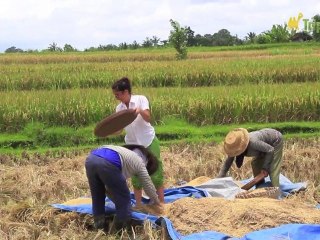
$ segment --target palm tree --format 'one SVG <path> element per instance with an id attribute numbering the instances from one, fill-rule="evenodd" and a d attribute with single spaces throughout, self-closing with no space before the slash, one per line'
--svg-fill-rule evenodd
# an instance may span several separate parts
<path id="1" fill-rule="evenodd" d="M 254 43 L 254 42 L 256 38 L 256 34 L 254 32 L 251 32 L 247 33 L 247 38 L 249 39 L 250 43 Z"/>
<path id="2" fill-rule="evenodd" d="M 57 43 L 53 42 L 52 44 L 49 44 L 48 50 L 53 52 L 57 51 L 58 45 L 57 47 Z"/>
<path id="3" fill-rule="evenodd" d="M 153 46 L 157 47 L 159 43 L 160 40 L 161 39 L 156 36 L 152 36 L 152 39 L 151 39 Z"/>

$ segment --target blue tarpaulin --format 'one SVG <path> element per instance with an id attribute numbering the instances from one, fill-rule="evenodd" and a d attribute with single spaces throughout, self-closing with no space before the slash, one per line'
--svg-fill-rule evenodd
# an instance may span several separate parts
<path id="1" fill-rule="evenodd" d="M 320 239 L 320 225 L 314 224 L 288 224 L 273 228 L 252 232 L 247 234 L 241 238 L 234 238 L 223 233 L 212 231 L 205 231 L 184 236 L 177 232 L 168 218 L 164 218 L 138 212 L 132 212 L 132 218 L 134 219 L 143 221 L 147 219 L 154 223 L 162 222 L 164 224 L 171 239 L 176 240 L 180 239 L 183 240 L 223 240 L 227 239 L 231 240 L 262 240 L 260 239 L 269 240 L 299 240 L 304 239 L 311 240 Z M 169 203 L 181 198 L 188 197 L 200 198 L 208 196 L 208 193 L 202 189 L 191 187 L 179 187 L 181 188 L 165 189 L 165 202 Z M 60 209 L 82 213 L 92 214 L 91 198 L 81 198 L 79 202 L 76 201 L 72 201 L 61 204 L 53 204 L 52 206 Z M 302 189 L 306 187 L 306 183 L 293 183 L 281 174 L 280 180 L 281 188 L 283 195 L 287 195 L 288 193 Z M 106 199 L 106 214 L 113 214 L 115 211 L 115 205 L 108 199 Z M 134 198 L 132 193 L 132 203 L 134 204 Z M 251 181 L 250 179 L 242 181 L 245 182 Z M 144 202 L 148 202 L 148 200 L 144 198 Z M 315 211 L 318 211 L 315 207 Z"/>
<path id="2" fill-rule="evenodd" d="M 204 190 L 195 188 L 190 186 L 185 187 L 168 189 L 164 190 L 165 198 L 165 202 L 168 203 L 172 202 L 181 198 L 190 197 L 196 198 L 209 197 L 208 193 Z M 79 198 L 78 201 L 72 201 L 60 204 L 52 204 L 53 207 L 69 211 L 75 211 L 81 213 L 92 214 L 91 198 Z M 107 214 L 111 214 L 115 213 L 115 206 L 112 201 L 106 198 L 105 206 L 105 210 Z M 134 196 L 135 195 L 131 194 L 131 198 L 132 204 L 135 204 Z M 143 199 L 143 203 L 148 203 L 149 200 Z M 138 218 L 137 219 L 141 216 L 137 213 Z M 135 213 L 132 214 L 135 216 Z M 144 215 L 146 214 L 141 214 Z"/>
<path id="3" fill-rule="evenodd" d="M 256 240 L 260 239 L 267 240 L 320 240 L 320 225 L 318 224 L 285 224 L 287 225 L 282 225 L 278 227 L 252 232 L 247 234 L 243 237 L 238 240 Z"/>

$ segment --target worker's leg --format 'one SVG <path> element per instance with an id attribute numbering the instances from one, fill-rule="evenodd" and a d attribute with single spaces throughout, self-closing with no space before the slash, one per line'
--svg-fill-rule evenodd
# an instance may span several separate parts
<path id="1" fill-rule="evenodd" d="M 101 161 L 106 161 L 93 155 L 89 155 L 86 160 L 85 164 L 86 172 L 88 180 L 92 198 L 92 207 L 94 219 L 94 223 L 96 228 L 101 229 L 105 228 L 105 186 L 104 184 L 99 177 L 97 173 L 97 171 L 100 167 Z"/>
<path id="2" fill-rule="evenodd" d="M 261 170 L 262 170 L 263 162 L 263 157 L 261 156 L 257 156 L 259 157 L 256 157 L 252 160 L 251 165 L 253 173 L 254 178 L 255 177 L 260 174 Z M 266 182 L 265 181 L 263 178 L 261 181 L 260 181 L 255 185 L 256 187 L 257 188 Z"/>
<path id="3" fill-rule="evenodd" d="M 281 140 L 280 143 L 275 146 L 273 159 L 270 166 L 270 176 L 271 182 L 274 187 L 279 187 L 280 183 L 279 184 L 279 179 L 282 162 L 283 150 L 283 140 Z"/>
<path id="4" fill-rule="evenodd" d="M 159 161 L 161 161 L 160 152 L 160 142 L 156 136 L 155 137 L 152 142 L 147 148 L 148 150 L 152 152 Z"/>
<path id="5" fill-rule="evenodd" d="M 116 212 L 115 223 L 117 230 L 124 227 L 130 222 L 131 216 L 131 203 L 130 194 L 125 177 L 123 175 L 120 169 L 112 164 L 104 160 L 106 162 L 98 171 L 99 176 L 102 181 L 106 186 L 108 190 L 112 196 L 112 200 L 114 203 L 116 208 Z"/>
<path id="6" fill-rule="evenodd" d="M 132 178 L 132 183 L 133 187 L 134 195 L 136 202 L 136 206 L 140 206 L 142 203 L 142 187 L 140 188 L 141 187 L 137 184 L 141 184 L 140 183 L 137 177 L 133 177 L 135 178 Z"/>
<path id="7" fill-rule="evenodd" d="M 156 188 L 159 200 L 161 203 L 164 203 L 164 187 L 162 184 L 161 186 Z"/>
<path id="8" fill-rule="evenodd" d="M 158 159 L 159 165 L 157 171 L 153 174 L 151 176 L 152 182 L 154 183 L 155 187 L 157 190 L 158 197 L 160 201 L 160 202 L 164 203 L 164 188 L 163 184 L 164 184 L 163 164 L 160 154 L 160 142 L 156 136 L 155 137 L 149 147 L 148 145 L 148 150 L 152 152 L 156 157 Z"/>
<path id="9" fill-rule="evenodd" d="M 263 157 L 259 155 L 260 156 L 255 157 L 251 162 L 252 172 L 253 170 L 253 176 L 255 177 L 260 174 L 261 171 L 263 166 Z"/>

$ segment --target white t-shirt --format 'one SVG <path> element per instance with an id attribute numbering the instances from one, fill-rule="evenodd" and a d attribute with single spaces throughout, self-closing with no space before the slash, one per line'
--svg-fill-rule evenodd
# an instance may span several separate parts
<path id="1" fill-rule="evenodd" d="M 152 142 L 155 136 L 155 131 L 153 126 L 148 122 L 144 120 L 140 114 L 139 114 L 135 120 L 130 124 L 124 128 L 126 132 L 125 141 L 126 144 L 136 144 L 141 145 L 145 147 L 148 147 Z M 129 103 L 129 107 L 127 108 L 125 104 L 121 102 L 116 108 L 116 112 L 127 109 L 132 109 L 139 108 L 143 110 L 149 109 L 149 103 L 146 97 L 141 95 L 131 95 L 131 98 Z"/>

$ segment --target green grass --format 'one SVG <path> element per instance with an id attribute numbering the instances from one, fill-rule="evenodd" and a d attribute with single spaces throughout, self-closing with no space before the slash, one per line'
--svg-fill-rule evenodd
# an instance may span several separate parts
<path id="1" fill-rule="evenodd" d="M 30 147 L 33 143 L 33 139 L 25 135 L 19 133 L 17 134 L 7 134 L 3 133 L 5 134 L 0 134 L 0 147 L 3 148 L 11 148 L 26 147 Z"/>
<path id="2" fill-rule="evenodd" d="M 312 138 L 319 137 L 320 131 L 320 122 L 290 122 L 262 124 L 254 123 L 250 124 L 224 125 L 218 125 L 198 127 L 179 119 L 169 118 L 162 122 L 162 124 L 156 126 L 156 133 L 161 142 L 161 146 L 169 146 L 173 144 L 207 143 L 212 142 L 218 143 L 222 141 L 228 132 L 233 128 L 242 127 L 246 128 L 250 131 L 252 131 L 267 127 L 276 129 L 282 132 L 286 139 L 295 138 Z M 29 136 L 21 134 L 0 134 L 0 154 L 13 154 L 18 155 L 25 151 L 32 153 L 45 153 L 49 151 L 54 153 L 80 151 L 87 151 L 100 145 L 109 144 L 114 144 L 119 145 L 123 144 L 124 135 L 108 137 L 108 138 L 95 138 L 92 133 L 94 126 L 76 129 L 64 127 L 60 127 L 56 128 L 52 127 L 47 129 L 39 135 L 33 135 L 33 138 L 30 137 L 30 125 L 29 128 Z M 39 133 L 37 127 L 34 131 Z M 81 138 L 76 138 L 76 136 L 81 136 Z M 77 144 L 73 143 L 77 139 Z M 24 141 L 29 144 L 23 144 Z"/>
<path id="3" fill-rule="evenodd" d="M 254 50 L 277 49 L 300 49 L 313 48 L 315 49 L 319 47 L 319 42 L 306 42 L 302 43 L 296 42 L 290 42 L 288 43 L 282 43 L 262 44 L 248 44 L 233 46 L 224 46 L 218 47 L 220 46 L 204 47 L 192 47 L 188 48 L 189 53 L 190 52 L 197 52 L 216 51 L 243 51 Z"/>

